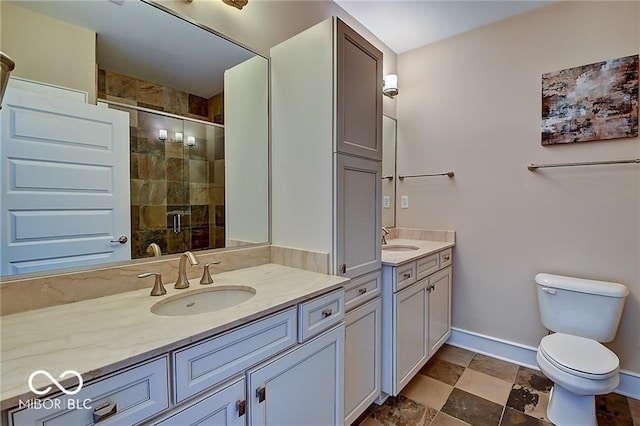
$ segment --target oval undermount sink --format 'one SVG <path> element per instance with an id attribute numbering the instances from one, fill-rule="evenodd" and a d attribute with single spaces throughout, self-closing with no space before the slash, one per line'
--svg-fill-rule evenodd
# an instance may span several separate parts
<path id="1" fill-rule="evenodd" d="M 245 286 L 218 286 L 213 288 L 208 288 L 189 291 L 188 293 L 175 295 L 155 303 L 151 308 L 151 312 L 157 315 L 168 316 L 179 316 L 192 315 L 212 312 L 238 305 L 250 299 L 256 294 L 256 290 L 251 287 Z"/>
<path id="2" fill-rule="evenodd" d="M 417 250 L 420 248 L 419 247 L 411 245 L 383 245 L 381 250 L 388 251 L 410 251 Z"/>

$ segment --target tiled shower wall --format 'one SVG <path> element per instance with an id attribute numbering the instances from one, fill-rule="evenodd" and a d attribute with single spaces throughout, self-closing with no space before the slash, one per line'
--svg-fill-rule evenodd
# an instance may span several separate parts
<path id="1" fill-rule="evenodd" d="M 146 247 L 153 241 L 160 246 L 163 253 L 178 253 L 186 250 L 224 247 L 225 240 L 224 229 L 224 129 L 218 126 L 166 116 L 132 108 L 112 106 L 110 107 L 128 112 L 130 116 L 130 153 L 132 258 L 146 257 Z M 169 88 L 107 71 L 99 70 L 99 98 L 208 121 L 210 115 L 222 120 L 222 114 L 215 102 Z M 188 136 L 194 136 L 197 144 L 193 147 L 187 147 L 175 140 L 175 132 L 182 132 L 185 142 Z M 168 139 L 163 142 L 158 139 L 158 129 L 167 129 Z M 178 214 L 180 218 L 180 228 L 176 227 Z"/>

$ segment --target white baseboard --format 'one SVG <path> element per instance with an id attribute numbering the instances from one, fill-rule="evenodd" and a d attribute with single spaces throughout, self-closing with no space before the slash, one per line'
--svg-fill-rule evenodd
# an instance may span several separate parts
<path id="1" fill-rule="evenodd" d="M 486 355 L 537 370 L 539 370 L 536 360 L 537 348 L 465 330 L 453 328 L 451 336 L 446 343 L 450 345 L 458 347 Z M 640 399 L 640 374 L 626 371 L 620 371 L 620 383 L 615 392 L 622 395 L 636 399 Z"/>

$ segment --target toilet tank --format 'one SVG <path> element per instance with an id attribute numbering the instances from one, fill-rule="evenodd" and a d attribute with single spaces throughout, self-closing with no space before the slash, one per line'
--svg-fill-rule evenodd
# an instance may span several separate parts
<path id="1" fill-rule="evenodd" d="M 543 273 L 538 273 L 535 278 L 540 316 L 543 324 L 548 330 L 580 336 L 602 342 L 609 342 L 615 337 L 623 309 L 625 299 L 629 292 L 626 286 L 618 283 L 591 280 Z"/>

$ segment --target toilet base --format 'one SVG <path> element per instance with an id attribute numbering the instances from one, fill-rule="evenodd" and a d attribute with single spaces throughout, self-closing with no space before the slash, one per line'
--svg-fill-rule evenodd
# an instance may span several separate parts
<path id="1" fill-rule="evenodd" d="M 550 398 L 546 416 L 557 426 L 597 426 L 595 403 L 595 395 L 578 395 L 567 390 L 555 384 L 551 390 Z"/>

